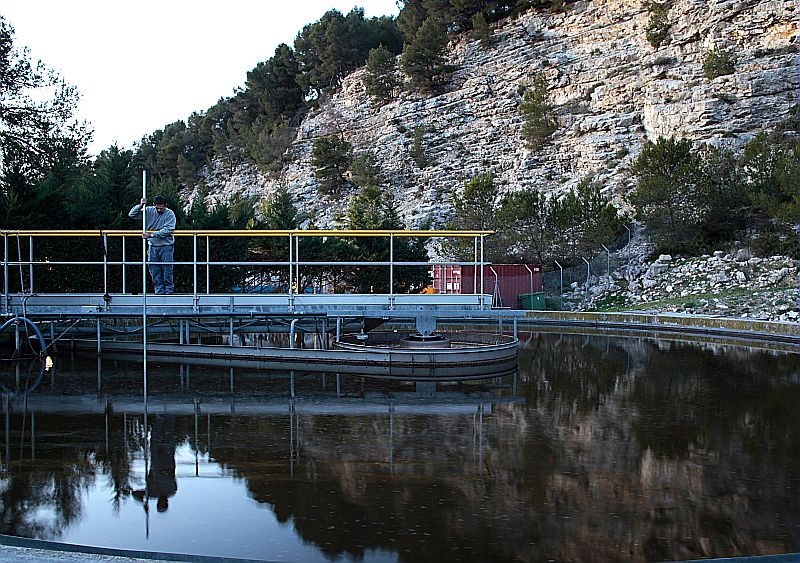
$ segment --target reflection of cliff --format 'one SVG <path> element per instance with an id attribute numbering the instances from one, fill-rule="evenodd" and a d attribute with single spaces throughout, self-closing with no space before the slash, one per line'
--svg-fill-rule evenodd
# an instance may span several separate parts
<path id="1" fill-rule="evenodd" d="M 796 447 L 800 434 L 800 415 L 794 406 L 799 378 L 796 357 L 779 354 L 643 340 L 542 336 L 561 348 L 557 354 L 536 354 L 525 374 L 543 388 L 535 404 L 559 451 L 563 470 L 547 489 L 573 506 L 570 522 L 581 534 L 563 544 L 571 547 L 559 556 L 568 559 L 582 556 L 576 546 L 596 544 L 596 552 L 644 560 L 783 552 L 797 549 L 797 511 L 786 503 L 786 498 L 797 498 L 797 478 L 800 468 Z M 594 519 L 610 516 L 620 524 L 616 542 L 607 529 L 586 537 Z M 565 370 L 561 357 L 571 354 L 579 357 L 578 365 Z M 593 371 L 598 375 L 590 385 L 581 381 Z M 609 370 L 610 362 L 619 367 Z"/>

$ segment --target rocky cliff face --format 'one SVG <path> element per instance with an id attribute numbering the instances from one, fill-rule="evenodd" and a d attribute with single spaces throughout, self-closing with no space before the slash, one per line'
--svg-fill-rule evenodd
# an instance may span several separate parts
<path id="1" fill-rule="evenodd" d="M 797 65 L 797 4 L 791 0 L 676 0 L 668 12 L 669 35 L 657 50 L 647 42 L 644 31 L 650 17 L 640 0 L 580 1 L 561 15 L 533 10 L 495 28 L 495 45 L 484 51 L 477 42 L 464 37 L 450 46 L 450 61 L 458 66 L 447 92 L 429 98 L 407 92 L 391 104 L 375 106 L 362 87 L 363 69 L 345 78 L 340 91 L 307 116 L 290 151 L 290 163 L 277 178 L 267 178 L 245 163 L 232 173 L 217 169 L 207 172 L 213 200 L 224 199 L 236 193 L 265 197 L 284 181 L 302 208 L 316 211 L 318 226 L 329 227 L 335 212 L 346 208 L 348 197 L 332 200 L 318 196 L 310 158 L 314 138 L 339 132 L 354 145 L 356 153 L 373 150 L 401 207 L 402 216 L 411 229 L 427 223 L 440 228 L 452 212 L 452 194 L 478 173 L 492 172 L 502 191 L 529 188 L 561 193 L 589 174 L 598 177 L 624 206 L 624 194 L 632 187 L 626 170 L 646 140 L 671 135 L 717 145 L 740 146 L 761 130 L 773 128 L 791 119 L 799 84 Z M 521 141 L 521 120 L 516 109 L 523 91 L 537 71 L 545 71 L 557 109 L 559 129 L 542 149 L 531 153 Z M 710 80 L 704 76 L 702 66 L 706 53 L 723 47 L 735 56 L 735 73 Z M 413 129 L 424 128 L 423 147 L 429 164 L 420 169 L 410 154 Z"/>

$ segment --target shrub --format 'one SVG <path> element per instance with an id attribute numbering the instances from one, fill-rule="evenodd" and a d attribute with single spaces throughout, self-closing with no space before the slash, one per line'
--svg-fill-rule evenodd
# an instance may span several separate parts
<path id="1" fill-rule="evenodd" d="M 647 41 L 654 47 L 658 48 L 668 35 L 669 29 L 671 25 L 668 20 L 669 2 L 664 2 L 648 1 L 643 3 L 649 14 L 649 20 L 645 29 Z"/>
<path id="2" fill-rule="evenodd" d="M 703 63 L 703 69 L 704 75 L 707 79 L 712 80 L 721 76 L 733 74 L 735 69 L 735 61 L 731 55 L 724 49 L 718 48 L 710 51 L 706 54 Z"/>
<path id="3" fill-rule="evenodd" d="M 428 164 L 428 160 L 425 152 L 423 143 L 424 139 L 425 129 L 419 126 L 414 128 L 412 136 L 412 145 L 409 152 L 416 165 L 421 169 L 425 168 Z"/>

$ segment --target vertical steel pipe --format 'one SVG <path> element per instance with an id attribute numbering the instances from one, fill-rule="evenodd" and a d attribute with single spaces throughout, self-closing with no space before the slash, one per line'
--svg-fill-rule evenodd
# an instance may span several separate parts
<path id="1" fill-rule="evenodd" d="M 147 240 L 142 236 L 142 312 L 143 324 L 142 328 L 143 334 L 143 400 L 146 414 L 147 400 L 147 314 L 146 283 L 147 271 L 146 262 Z M 146 200 L 146 170 L 142 170 L 142 198 Z M 146 227 L 146 202 L 142 207 L 143 234 L 147 232 Z"/>
<path id="2" fill-rule="evenodd" d="M 211 287 L 210 280 L 210 237 L 206 235 L 206 294 L 210 294 L 210 285 Z"/>

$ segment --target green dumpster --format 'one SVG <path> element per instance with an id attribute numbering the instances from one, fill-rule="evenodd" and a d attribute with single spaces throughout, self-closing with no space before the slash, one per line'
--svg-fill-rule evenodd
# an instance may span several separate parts
<path id="1" fill-rule="evenodd" d="M 522 309 L 527 310 L 546 310 L 546 292 L 535 292 L 533 293 L 524 293 L 519 295 L 519 299 Z"/>

